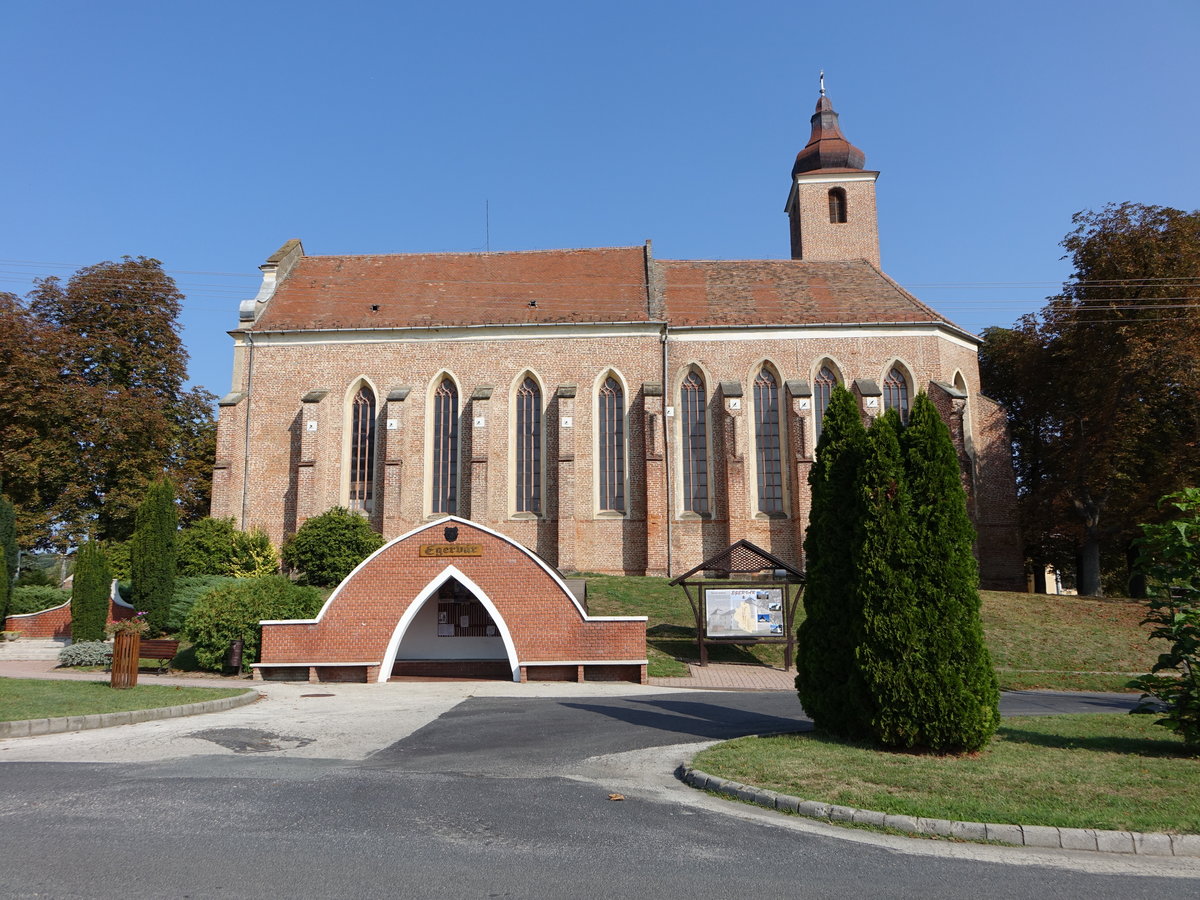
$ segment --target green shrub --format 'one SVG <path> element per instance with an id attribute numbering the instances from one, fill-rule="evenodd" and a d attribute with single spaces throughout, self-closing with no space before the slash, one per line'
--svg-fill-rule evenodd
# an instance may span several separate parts
<path id="1" fill-rule="evenodd" d="M 161 479 L 149 487 L 145 498 L 136 513 L 134 534 L 131 540 L 132 594 L 131 603 L 137 610 L 146 612 L 151 636 L 164 633 L 169 613 L 175 575 L 175 542 L 177 527 L 177 516 L 172 485 L 165 479 Z"/>
<path id="2" fill-rule="evenodd" d="M 67 591 L 52 587 L 41 585 L 34 586 L 18 586 L 13 588 L 10 603 L 9 615 L 29 614 L 60 606 L 65 603 L 71 598 L 71 594 Z"/>
<path id="3" fill-rule="evenodd" d="M 58 587 L 59 579 L 51 575 L 49 569 L 34 565 L 30 565 L 22 569 L 16 583 L 20 587 Z"/>
<path id="4" fill-rule="evenodd" d="M 181 576 L 205 576 L 254 577 L 277 573 L 279 566 L 279 557 L 266 532 L 259 527 L 245 533 L 236 529 L 233 518 L 220 519 L 203 518 L 190 525 L 179 533 L 177 543 L 177 574 Z"/>
<path id="5" fill-rule="evenodd" d="M 1156 723 L 1178 734 L 1189 748 L 1200 749 L 1200 488 L 1187 488 L 1162 498 L 1160 505 L 1173 507 L 1178 515 L 1165 523 L 1141 525 L 1142 535 L 1137 541 L 1139 552 L 1137 570 L 1146 576 L 1151 590 L 1147 617 L 1142 623 L 1153 625 L 1149 638 L 1168 642 L 1170 648 L 1161 654 L 1151 672 L 1131 682 L 1129 686 L 1144 691 L 1142 709 L 1162 713 Z M 1161 706 L 1149 702 L 1152 696 Z"/>
<path id="6" fill-rule="evenodd" d="M 113 577 L 122 582 L 131 582 L 132 577 L 131 560 L 131 541 L 118 542 L 105 542 L 105 551 Z M 130 596 L 128 590 L 122 595 L 126 597 Z"/>
<path id="7" fill-rule="evenodd" d="M 112 645 L 101 641 L 87 641 L 78 643 L 73 643 L 59 652 L 59 666 L 67 667 L 76 666 L 98 666 L 111 664 Z"/>
<path id="8" fill-rule="evenodd" d="M 242 579 L 209 592 L 197 601 L 186 618 L 183 630 L 184 637 L 193 642 L 197 661 L 202 668 L 220 671 L 230 645 L 234 640 L 243 639 L 243 664 L 248 665 L 258 661 L 261 640 L 260 619 L 311 618 L 321 609 L 322 594 L 314 588 L 296 585 L 283 576 L 265 576 L 252 579 Z"/>
<path id="9" fill-rule="evenodd" d="M 310 585 L 327 586 L 337 585 L 363 560 L 383 544 L 383 537 L 372 530 L 366 518 L 341 507 L 334 507 L 321 515 L 308 520 L 283 546 L 283 560 L 288 567 L 301 573 L 303 582 Z"/>
<path id="10" fill-rule="evenodd" d="M 88 642 L 103 639 L 105 624 L 108 619 L 111 572 L 103 548 L 96 541 L 87 541 L 77 551 L 71 596 L 71 632 L 73 641 Z"/>
<path id="11" fill-rule="evenodd" d="M 179 577 L 175 578 L 175 587 L 172 597 L 170 612 L 167 623 L 167 633 L 178 634 L 183 628 L 188 614 L 198 600 L 214 589 L 234 583 L 237 579 L 218 575 Z"/>

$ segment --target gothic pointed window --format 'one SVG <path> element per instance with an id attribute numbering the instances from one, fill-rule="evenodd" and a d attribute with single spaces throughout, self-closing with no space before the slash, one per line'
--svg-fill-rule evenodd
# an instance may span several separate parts
<path id="1" fill-rule="evenodd" d="M 541 509 L 542 428 L 541 411 L 541 394 L 536 381 L 531 377 L 526 377 L 516 393 L 516 415 L 515 419 L 516 437 L 515 457 L 516 465 L 516 512 L 539 513 Z"/>
<path id="2" fill-rule="evenodd" d="M 623 389 L 615 377 L 608 376 L 601 387 L 598 398 L 599 486 L 600 511 L 625 512 L 625 475 L 624 416 Z"/>
<path id="3" fill-rule="evenodd" d="M 373 484 L 376 431 L 376 406 L 374 392 L 364 384 L 355 395 L 351 415 L 350 471 L 349 476 L 349 505 L 352 510 L 368 512 L 373 509 Z"/>
<path id="4" fill-rule="evenodd" d="M 824 417 L 830 401 L 833 388 L 837 383 L 836 377 L 831 369 L 827 366 L 822 366 L 814 381 L 814 414 L 816 439 L 819 440 L 821 434 Z"/>
<path id="5" fill-rule="evenodd" d="M 458 393 L 453 381 L 448 377 L 444 377 L 434 393 L 433 403 L 432 512 L 454 514 L 457 509 L 458 465 Z"/>
<path id="6" fill-rule="evenodd" d="M 846 191 L 842 188 L 834 188 L 828 191 L 829 213 L 830 223 L 840 224 L 847 222 L 847 198 Z"/>
<path id="7" fill-rule="evenodd" d="M 767 514 L 783 514 L 783 503 L 781 442 L 778 381 L 765 366 L 759 373 L 754 383 L 754 402 L 757 491 L 757 503 L 759 512 Z"/>
<path id="8" fill-rule="evenodd" d="M 909 413 L 909 394 L 907 381 L 898 367 L 893 367 L 888 373 L 883 383 L 884 405 L 885 409 L 896 409 L 902 421 L 907 424 Z"/>
<path id="9" fill-rule="evenodd" d="M 680 418 L 683 476 L 683 510 L 706 515 L 709 511 L 709 500 L 707 454 L 707 423 L 704 381 L 697 372 L 693 371 L 682 381 L 680 397 Z"/>

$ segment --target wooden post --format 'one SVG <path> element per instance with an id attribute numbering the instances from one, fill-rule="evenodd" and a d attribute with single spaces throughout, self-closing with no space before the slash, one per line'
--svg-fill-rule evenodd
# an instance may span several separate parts
<path id="1" fill-rule="evenodd" d="M 140 646 L 140 635 L 136 632 L 122 632 L 115 633 L 111 673 L 111 687 L 115 689 L 124 689 L 136 687 L 137 683 Z"/>

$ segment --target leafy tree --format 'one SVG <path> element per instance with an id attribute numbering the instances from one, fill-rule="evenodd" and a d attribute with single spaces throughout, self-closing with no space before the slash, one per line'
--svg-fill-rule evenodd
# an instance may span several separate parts
<path id="1" fill-rule="evenodd" d="M 911 571 L 914 605 L 909 622 L 916 628 L 905 635 L 916 640 L 911 656 L 912 704 L 907 711 L 912 729 L 899 729 L 913 745 L 941 752 L 977 751 L 990 740 L 999 723 L 997 683 L 985 642 L 980 611 L 977 564 L 972 550 L 976 535 L 968 514 L 960 467 L 950 432 L 927 395 L 921 392 L 914 401 L 907 426 L 899 436 L 910 502 L 911 551 L 915 550 L 915 564 Z"/>
<path id="2" fill-rule="evenodd" d="M 204 668 L 220 671 L 231 643 L 236 640 L 244 640 L 243 661 L 248 666 L 258 660 L 261 646 L 261 619 L 311 618 L 320 610 L 322 603 L 320 592 L 313 588 L 294 584 L 284 576 L 266 576 L 252 579 L 242 579 L 209 592 L 195 603 L 187 617 L 183 632 L 186 639 L 194 642 L 197 662 Z"/>
<path id="3" fill-rule="evenodd" d="M 305 522 L 293 537 L 286 541 L 283 548 L 283 560 L 288 567 L 301 572 L 304 583 L 321 586 L 332 586 L 338 584 L 363 560 L 383 544 L 383 538 L 371 529 L 367 519 L 342 507 L 335 507 Z"/>
<path id="4" fill-rule="evenodd" d="M 103 548 L 98 542 L 88 541 L 81 546 L 77 553 L 71 590 L 71 631 L 72 641 L 99 641 L 104 639 L 104 627 L 108 617 L 110 588 L 112 576 Z"/>
<path id="5" fill-rule="evenodd" d="M 1164 497 L 1161 505 L 1176 512 L 1170 521 L 1142 525 L 1142 536 L 1137 540 L 1139 570 L 1147 577 L 1152 590 L 1149 602 L 1149 613 L 1143 624 L 1153 624 L 1150 639 L 1168 641 L 1170 649 L 1160 655 L 1151 672 L 1131 682 L 1129 686 L 1144 691 L 1143 702 L 1153 696 L 1166 707 L 1157 723 L 1180 735 L 1189 747 L 1200 750 L 1200 489 L 1191 487 Z"/>
<path id="6" fill-rule="evenodd" d="M 156 473 L 165 472 L 177 485 L 184 519 L 202 515 L 207 503 L 215 440 L 212 412 L 213 395 L 201 388 L 183 390 L 187 358 L 178 334 L 178 318 L 182 296 L 157 260 L 125 257 L 121 262 L 105 262 L 79 270 L 65 284 L 55 277 L 39 280 L 24 307 L 13 295 L 0 295 L 0 474 L 23 487 L 13 498 L 19 511 L 19 532 L 23 545 L 64 549 L 87 535 L 104 540 L 125 540 L 133 531 L 136 506 Z"/>
<path id="7" fill-rule="evenodd" d="M 872 707 L 854 652 L 861 638 L 861 611 L 859 604 L 857 557 L 862 541 L 862 516 L 855 484 L 866 442 L 866 432 L 853 395 L 840 385 L 834 387 L 823 421 L 814 464 L 810 472 L 811 503 L 810 520 L 804 543 L 807 580 L 804 595 L 806 617 L 798 630 L 796 688 L 805 711 L 818 726 L 837 735 L 854 736 L 867 734 Z"/>
<path id="8" fill-rule="evenodd" d="M 139 611 L 146 611 L 150 633 L 161 634 L 165 629 L 170 610 L 176 568 L 175 551 L 177 520 L 173 489 L 168 481 L 161 479 L 150 486 L 136 513 L 136 524 L 131 543 L 132 603 Z"/>
<path id="9" fill-rule="evenodd" d="M 1155 517 L 1157 497 L 1200 479 L 1200 303 L 1200 213 L 1124 202 L 1074 216 L 1075 229 L 1062 241 L 1075 266 L 1072 281 L 1035 317 L 1025 317 L 1012 329 L 989 329 L 980 355 L 984 390 L 1006 404 L 1017 458 L 1023 512 L 1035 558 L 1067 540 L 1077 549 L 1079 592 L 1092 595 L 1101 594 L 1102 554 L 1130 562 L 1137 523 Z"/>
<path id="10" fill-rule="evenodd" d="M 0 630 L 4 627 L 5 620 L 8 614 L 18 559 L 16 539 L 16 531 L 15 512 L 12 504 L 4 494 L 0 492 Z"/>

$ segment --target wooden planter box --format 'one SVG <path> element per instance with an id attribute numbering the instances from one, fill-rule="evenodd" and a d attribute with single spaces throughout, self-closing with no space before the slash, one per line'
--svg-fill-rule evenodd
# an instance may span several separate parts
<path id="1" fill-rule="evenodd" d="M 134 688 L 137 684 L 141 635 L 135 632 L 117 632 L 114 636 L 114 643 L 111 672 L 111 687 L 115 689 Z"/>

